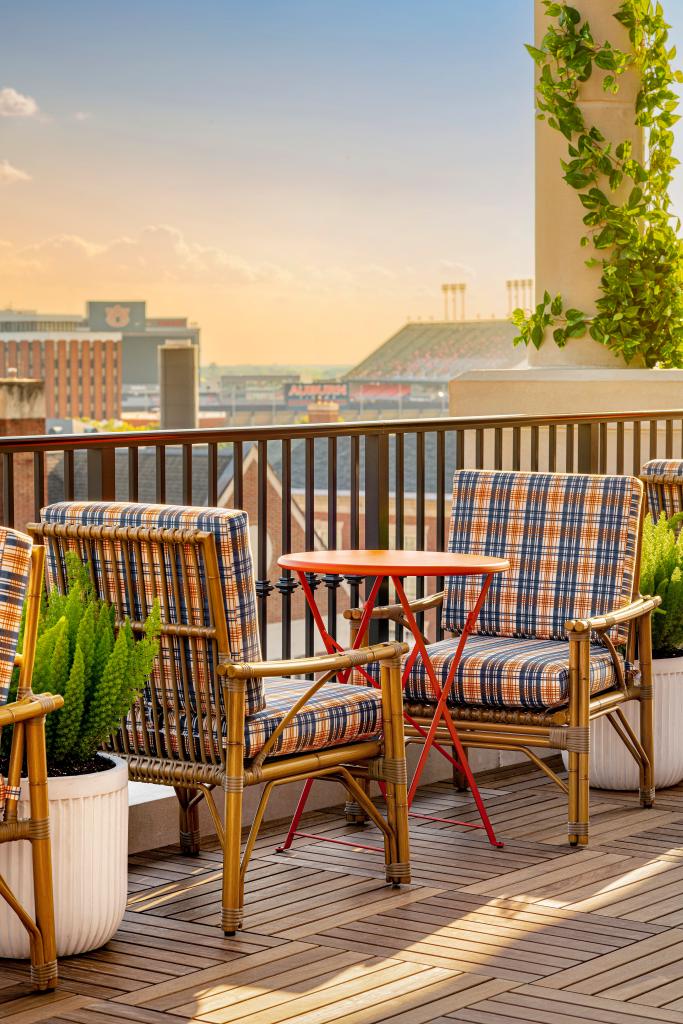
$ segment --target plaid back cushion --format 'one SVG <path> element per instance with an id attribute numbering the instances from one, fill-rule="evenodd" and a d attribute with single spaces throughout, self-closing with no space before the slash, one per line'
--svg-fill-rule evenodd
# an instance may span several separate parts
<path id="1" fill-rule="evenodd" d="M 651 460 L 644 465 L 641 472 L 644 480 L 647 500 L 647 507 L 654 520 L 659 519 L 662 511 L 668 519 L 675 514 L 683 511 L 683 460 Z"/>
<path id="2" fill-rule="evenodd" d="M 632 477 L 481 471 L 455 472 L 449 550 L 504 557 L 510 561 L 510 571 L 495 576 L 477 623 L 477 633 L 504 636 L 565 639 L 565 620 L 599 614 L 624 606 L 632 599 L 643 485 Z M 481 581 L 476 577 L 450 577 L 447 583 L 443 620 L 446 629 L 460 632 L 479 592 Z M 627 638 L 626 626 L 613 630 L 612 637 L 620 642 Z"/>
<path id="3" fill-rule="evenodd" d="M 193 529 L 213 534 L 215 539 L 227 624 L 230 655 L 235 661 L 259 661 L 261 656 L 247 513 L 225 508 L 199 508 L 180 506 L 101 502 L 62 502 L 45 507 L 40 516 L 45 523 L 140 527 L 163 529 Z M 195 642 L 164 636 L 161 643 L 162 674 L 156 666 L 151 681 L 152 688 L 162 700 L 170 700 L 167 679 L 188 677 L 191 708 L 203 707 L 215 699 L 213 648 L 201 652 Z M 167 605 L 163 612 L 171 622 L 182 624 L 211 625 L 203 561 L 187 557 L 185 567 L 190 593 L 197 596 L 188 609 L 177 600 L 169 584 L 165 589 Z M 143 615 L 138 590 L 128 595 L 124 583 L 124 572 L 105 573 L 110 591 L 101 595 L 138 621 Z M 266 706 L 262 681 L 254 679 L 247 682 L 246 699 L 247 714 L 258 712 Z M 46 538 L 48 583 L 53 586 L 58 582 L 56 545 Z M 158 592 L 162 591 L 160 566 L 147 564 L 148 556 L 142 547 L 143 577 L 155 576 Z M 152 587 L 146 581 L 147 602 L 151 605 Z M 117 561 L 124 559 L 120 546 L 116 545 Z M 102 578 L 98 570 L 97 555 L 94 559 L 96 576 Z M 185 703 L 181 686 L 180 703 Z M 111 589 L 118 586 L 118 594 Z"/>
<path id="4" fill-rule="evenodd" d="M 0 527 L 0 704 L 5 703 L 7 699 L 14 663 L 22 615 L 23 605 L 29 580 L 32 544 L 30 538 L 13 530 Z"/>

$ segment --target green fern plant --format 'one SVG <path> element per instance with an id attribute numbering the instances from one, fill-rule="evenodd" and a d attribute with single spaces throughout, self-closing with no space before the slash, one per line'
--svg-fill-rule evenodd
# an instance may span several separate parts
<path id="1" fill-rule="evenodd" d="M 64 707 L 46 718 L 46 735 L 48 766 L 64 771 L 78 770 L 78 766 L 89 762 L 117 728 L 142 690 L 151 672 L 158 652 L 161 623 L 159 602 L 155 602 L 144 628 L 144 634 L 137 640 L 128 620 L 116 629 L 115 608 L 95 596 L 87 568 L 73 552 L 67 555 L 67 593 L 63 594 L 54 589 L 44 598 L 41 609 L 32 687 L 35 692 L 60 693 L 64 698 Z M 6 729 L 0 754 L 8 755 L 10 735 Z M 9 698 L 14 699 L 19 675 L 15 673 Z"/>
<path id="2" fill-rule="evenodd" d="M 653 657 L 671 657 L 683 654 L 683 531 L 676 536 L 676 529 L 681 516 L 675 516 L 669 521 L 663 513 L 655 523 L 649 514 L 644 521 L 640 588 L 642 594 L 659 595 L 662 599 L 662 605 L 654 612 L 652 620 Z"/>

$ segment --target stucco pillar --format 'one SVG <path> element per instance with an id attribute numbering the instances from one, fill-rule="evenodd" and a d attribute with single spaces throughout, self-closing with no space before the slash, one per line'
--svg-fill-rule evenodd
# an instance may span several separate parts
<path id="1" fill-rule="evenodd" d="M 536 302 L 541 301 L 544 290 L 564 296 L 566 307 L 578 308 L 590 314 L 594 312 L 600 277 L 600 267 L 588 268 L 585 263 L 592 249 L 580 247 L 580 239 L 586 230 L 582 220 L 585 211 L 575 190 L 563 180 L 560 160 L 567 160 L 567 139 L 545 122 L 537 120 L 535 138 L 535 266 Z M 595 67 L 590 79 L 580 87 L 579 102 L 587 127 L 595 124 L 605 137 L 616 145 L 625 140 L 631 140 L 634 158 L 643 160 L 643 130 L 635 125 L 635 104 L 640 80 L 633 70 L 620 77 L 620 88 L 616 95 L 602 91 L 602 82 L 605 73 Z M 572 339 L 564 349 L 558 349 L 549 331 L 540 350 L 529 348 L 529 364 L 533 366 L 567 365 L 616 367 L 619 361 L 609 350 L 590 339 Z M 573 0 L 573 4 L 589 22 L 596 42 L 608 40 L 622 51 L 630 48 L 628 33 L 614 17 L 620 0 Z M 535 0 L 535 45 L 540 47 L 549 23 L 541 0 Z M 622 188 L 628 194 L 632 184 L 627 182 Z"/>

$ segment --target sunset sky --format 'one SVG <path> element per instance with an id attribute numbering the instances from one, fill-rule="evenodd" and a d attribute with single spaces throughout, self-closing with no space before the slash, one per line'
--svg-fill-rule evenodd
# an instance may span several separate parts
<path id="1" fill-rule="evenodd" d="M 532 0 L 349 0 L 342 4 L 319 0 L 120 0 L 116 5 L 77 0 L 26 0 L 3 11 L 3 56 L 0 80 L 0 304 L 58 312 L 82 311 L 88 298 L 146 299 L 151 315 L 185 315 L 202 326 L 204 362 L 351 362 L 365 355 L 409 318 L 441 316 L 441 281 L 467 280 L 469 314 L 505 313 L 505 279 L 533 272 L 533 155 L 532 70 L 522 44 L 532 36 Z M 683 43 L 683 0 L 665 2 L 675 41 Z"/>

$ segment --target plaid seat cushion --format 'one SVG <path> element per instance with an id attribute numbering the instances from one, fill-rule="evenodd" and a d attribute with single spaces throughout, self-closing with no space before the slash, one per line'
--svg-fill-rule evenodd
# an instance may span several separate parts
<path id="1" fill-rule="evenodd" d="M 569 641 L 544 640 L 472 635 L 466 642 L 447 703 L 452 707 L 473 705 L 494 708 L 515 707 L 538 710 L 562 706 L 568 699 L 569 665 Z M 617 684 L 614 666 L 608 650 L 598 644 L 592 644 L 590 686 L 593 695 Z M 404 689 L 404 699 L 409 703 L 435 703 L 436 697 L 422 658 L 418 655 Z M 445 685 L 458 643 L 458 639 L 447 639 L 427 646 L 439 685 Z M 373 677 L 378 678 L 378 663 L 367 666 Z"/>
<path id="2" fill-rule="evenodd" d="M 382 728 L 382 709 L 380 692 L 368 686 L 336 683 L 326 683 L 294 717 L 279 737 L 271 756 L 284 756 L 343 745 L 378 736 Z M 307 692 L 311 682 L 292 680 L 265 680 L 266 708 L 246 720 L 245 737 L 245 758 L 252 758 L 258 753 L 275 730 L 288 710 Z M 156 754 L 174 758 L 179 756 L 177 731 L 173 714 L 169 714 L 168 738 L 162 729 L 161 736 L 166 748 Z M 210 732 L 213 738 L 214 754 L 218 753 L 218 719 L 214 718 Z M 180 726 L 184 747 L 187 742 L 187 716 L 180 716 Z M 191 720 L 193 737 L 198 740 L 198 721 L 195 715 Z M 223 717 L 220 744 L 224 747 L 226 724 Z M 149 738 L 154 734 L 148 729 Z"/>
<path id="3" fill-rule="evenodd" d="M 476 625 L 477 633 L 501 636 L 564 640 L 567 619 L 606 613 L 628 604 L 633 594 L 642 484 L 633 477 L 479 471 L 455 472 L 448 550 L 509 558 L 511 570 L 495 576 Z M 443 626 L 450 631 L 460 633 L 480 591 L 481 579 L 472 576 L 448 578 L 443 609 Z M 627 625 L 612 630 L 614 642 L 623 642 L 628 632 Z"/>
<path id="4" fill-rule="evenodd" d="M 23 606 L 29 580 L 32 544 L 30 538 L 13 530 L 0 527 L 0 704 L 5 703 L 8 695 L 14 664 L 22 616 Z"/>
<path id="5" fill-rule="evenodd" d="M 181 506 L 102 502 L 60 502 L 42 509 L 41 518 L 46 523 L 141 527 L 164 529 L 193 529 L 214 534 L 227 622 L 230 654 L 235 661 L 259 661 L 261 656 L 247 513 L 225 508 L 197 508 Z M 172 623 L 210 626 L 210 621 L 204 567 L 200 560 L 194 561 L 189 550 L 185 568 L 191 592 L 197 597 L 190 608 L 179 606 L 171 587 L 162 586 L 163 575 L 160 565 L 151 564 L 143 546 L 141 554 L 144 587 L 150 605 L 153 596 L 152 577 L 156 582 L 157 591 L 165 593 L 168 602 L 162 613 Z M 168 666 L 175 660 L 177 678 L 183 678 L 183 661 L 191 666 L 189 685 L 191 713 L 213 702 L 213 646 L 207 643 L 207 660 L 188 639 L 163 636 L 161 656 Z M 118 576 L 120 593 L 105 595 L 133 618 L 141 619 L 142 611 L 138 590 L 129 596 L 124 585 L 125 574 L 121 572 L 107 574 L 110 580 Z M 246 695 L 247 714 L 254 714 L 265 707 L 265 697 L 261 681 L 254 679 L 247 682 Z M 56 547 L 46 538 L 48 580 L 52 586 L 57 582 Z M 161 683 L 159 670 L 155 669 L 149 685 L 161 700 L 167 699 Z M 104 557 L 111 557 L 111 548 L 103 545 Z M 185 703 L 183 690 L 180 686 L 179 697 L 183 707 Z M 123 557 L 120 548 L 115 544 L 117 560 Z"/>
<path id="6" fill-rule="evenodd" d="M 648 511 L 656 521 L 663 512 L 668 519 L 683 510 L 683 460 L 651 460 L 644 465 L 641 472 L 644 479 L 647 499 Z"/>

